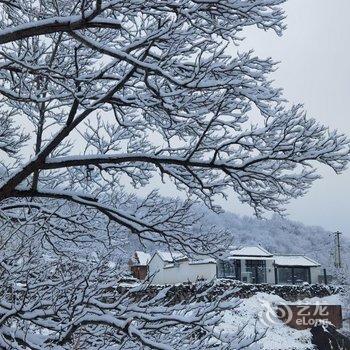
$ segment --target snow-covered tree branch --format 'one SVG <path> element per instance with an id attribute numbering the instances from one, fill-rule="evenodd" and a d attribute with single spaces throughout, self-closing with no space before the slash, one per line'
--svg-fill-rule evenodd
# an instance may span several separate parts
<path id="1" fill-rule="evenodd" d="M 15 238 L 10 259 L 5 253 L 0 260 L 9 285 L 20 283 L 19 291 L 6 293 L 0 310 L 2 346 L 39 349 L 56 345 L 67 349 L 82 334 L 82 341 L 87 341 L 92 334 L 90 347 L 107 349 L 114 342 L 125 348 L 145 347 L 156 348 L 205 348 L 219 340 L 209 331 L 211 307 L 204 304 L 197 316 L 196 304 L 181 311 L 174 308 L 160 311 L 159 305 L 145 304 L 140 312 L 133 310 L 135 306 L 128 298 L 120 314 L 105 313 L 111 308 L 105 304 L 106 290 L 97 283 L 98 276 L 110 283 L 111 275 L 102 263 L 89 269 L 90 277 L 80 274 L 79 267 L 50 276 L 32 252 L 40 248 L 40 257 L 47 250 L 64 259 L 67 266 L 75 259 L 65 248 L 100 241 L 105 242 L 128 240 L 126 232 L 132 233 L 142 243 L 150 241 L 192 253 L 216 252 L 226 239 L 204 229 L 194 233 L 192 226 L 197 220 L 191 213 L 191 204 L 199 199 L 214 210 L 217 196 L 226 196 L 228 190 L 233 189 L 241 201 L 253 207 L 259 216 L 266 210 L 281 212 L 288 200 L 304 195 L 317 177 L 317 164 L 329 165 L 337 174 L 344 170 L 349 160 L 349 140 L 341 133 L 333 131 L 306 116 L 301 105 L 288 106 L 280 89 L 273 86 L 269 76 L 277 67 L 272 58 L 259 58 L 252 52 L 238 52 L 244 29 L 251 26 L 281 35 L 284 30 L 282 0 L 190 0 L 132 1 L 100 0 L 0 0 L 0 217 L 6 228 L 0 242 L 5 247 Z M 192 337 L 192 330 L 174 339 L 163 328 L 187 329 L 189 322 L 205 328 L 215 339 Z M 161 198 L 156 190 L 161 182 L 172 184 L 189 198 L 184 202 Z M 25 264 L 19 263 L 23 249 L 30 256 Z M 22 227 L 30 223 L 30 238 Z M 47 304 L 43 305 L 34 295 L 40 295 Z M 57 287 L 64 281 L 68 281 L 63 290 Z"/>
<path id="2" fill-rule="evenodd" d="M 10 220 L 1 224 L 0 259 L 1 294 L 0 303 L 1 328 L 0 337 L 0 347 L 8 349 L 74 349 L 78 348 L 91 349 L 107 349 L 111 346 L 123 349 L 178 349 L 189 348 L 206 349 L 212 345 L 225 348 L 235 343 L 242 345 L 250 344 L 253 340 L 248 338 L 237 341 L 236 334 L 226 334 L 224 338 L 215 328 L 222 310 L 235 307 L 237 301 L 229 302 L 227 293 L 213 302 L 196 300 L 196 296 L 185 304 L 173 304 L 167 294 L 167 289 L 145 298 L 147 284 L 131 289 L 127 292 L 123 291 L 122 254 L 123 248 L 128 241 L 127 232 L 122 232 L 119 228 L 118 237 L 111 235 L 109 245 L 105 247 L 103 216 L 97 216 L 90 211 L 79 206 L 51 205 L 54 209 L 33 204 L 29 213 L 25 208 L 24 203 L 17 203 L 10 208 L 16 221 Z M 110 227 L 110 233 L 116 232 Z"/>
<path id="3" fill-rule="evenodd" d="M 227 47 L 238 40 L 238 33 L 246 26 L 254 25 L 281 33 L 283 13 L 277 6 L 281 1 L 255 1 L 250 5 L 240 1 L 172 3 L 166 1 L 156 5 L 151 2 L 142 5 L 112 1 L 60 3 L 40 3 L 35 11 L 35 4 L 2 5 L 3 29 L 0 33 L 4 63 L 1 68 L 2 80 L 3 108 L 29 119 L 41 136 L 36 155 L 3 179 L 0 196 L 4 199 L 15 196 L 18 186 L 38 186 L 38 172 L 45 176 L 47 169 L 59 169 L 73 173 L 87 166 L 95 180 L 105 174 L 123 174 L 135 178 L 132 173 L 138 173 L 137 182 L 143 185 L 155 174 L 165 175 L 180 187 L 210 203 L 215 194 L 222 193 L 229 187 L 234 188 L 241 200 L 253 206 L 258 213 L 265 209 L 278 211 L 289 198 L 302 195 L 317 177 L 314 172 L 314 162 L 318 161 L 330 166 L 337 172 L 343 170 L 348 159 L 349 146 L 346 138 L 306 118 L 300 106 L 290 108 L 284 107 L 280 89 L 272 87 L 267 75 L 276 68 L 271 59 L 259 59 L 252 52 L 237 54 L 236 58 L 228 55 Z M 84 155 L 73 146 L 73 137 L 85 147 Z M 60 157 L 60 147 L 67 147 L 67 157 Z M 249 122 L 253 115 L 259 113 L 261 118 L 254 123 Z M 64 190 L 72 184 L 63 182 Z"/>

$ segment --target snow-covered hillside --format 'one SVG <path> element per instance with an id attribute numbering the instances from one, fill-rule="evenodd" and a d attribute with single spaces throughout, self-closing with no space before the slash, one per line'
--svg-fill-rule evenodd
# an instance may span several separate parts
<path id="1" fill-rule="evenodd" d="M 275 316 L 274 306 L 280 304 L 284 304 L 285 300 L 276 295 L 264 293 L 258 293 L 247 299 L 243 299 L 239 305 L 235 309 L 224 312 L 223 319 L 220 328 L 224 332 L 230 333 L 243 328 L 243 332 L 242 336 L 248 340 L 254 337 L 259 340 L 255 343 L 249 346 L 248 349 L 255 350 L 309 350 L 314 349 L 311 340 L 311 333 L 308 329 L 304 330 L 296 330 L 287 326 Z M 311 304 L 316 302 L 322 304 L 338 304 L 342 302 L 337 294 L 322 298 L 305 299 L 296 303 Z"/>
<path id="2" fill-rule="evenodd" d="M 130 295 L 137 300 L 147 300 L 152 299 L 157 295 L 162 294 L 167 305 L 183 305 L 204 302 L 221 299 L 224 303 L 218 319 L 218 323 L 215 327 L 215 333 L 220 333 L 222 339 L 226 339 L 230 344 L 230 349 L 269 350 L 314 350 L 310 329 L 300 330 L 289 327 L 278 318 L 276 311 L 278 306 L 295 304 L 310 305 L 341 305 L 346 308 L 343 288 L 337 290 L 332 287 L 323 287 L 318 292 L 310 286 L 287 287 L 277 286 L 272 290 L 264 289 L 263 285 L 257 286 L 246 284 L 238 284 L 229 280 L 223 280 L 204 284 L 180 284 L 169 286 L 150 286 L 140 290 L 138 285 L 125 285 L 126 290 L 134 288 Z M 203 293 L 204 289 L 209 293 Z M 233 333 L 237 336 L 232 338 Z"/>
<path id="3" fill-rule="evenodd" d="M 220 228 L 226 229 L 232 236 L 234 244 L 243 245 L 260 244 L 273 253 L 289 253 L 304 254 L 318 261 L 325 267 L 329 273 L 334 274 L 334 237 L 332 233 L 320 227 L 312 226 L 308 226 L 301 223 L 282 218 L 276 215 L 269 219 L 258 219 L 254 217 L 240 216 L 229 212 L 218 214 L 205 210 L 205 213 L 204 217 L 207 224 L 214 225 Z M 350 241 L 342 236 L 342 258 L 345 268 L 350 267 Z"/>
<path id="4" fill-rule="evenodd" d="M 350 276 L 349 272 L 350 264 L 350 240 L 341 235 L 341 256 L 344 269 L 338 270 L 334 269 L 334 253 L 335 249 L 334 234 L 319 226 L 310 226 L 284 218 L 276 214 L 271 218 L 259 219 L 252 216 L 241 216 L 234 213 L 228 212 L 217 214 L 203 206 L 198 206 L 192 210 L 203 218 L 198 223 L 194 229 L 196 233 L 204 227 L 218 232 L 223 231 L 227 232 L 232 245 L 255 245 L 259 244 L 272 253 L 293 254 L 303 254 L 319 262 L 326 269 L 328 274 L 339 277 L 337 282 L 346 280 L 348 283 Z M 166 247 L 155 244 L 149 243 L 145 247 L 139 244 L 138 239 L 133 239 L 129 244 L 130 254 L 136 249 L 146 250 L 152 253 L 157 249 L 168 249 Z"/>

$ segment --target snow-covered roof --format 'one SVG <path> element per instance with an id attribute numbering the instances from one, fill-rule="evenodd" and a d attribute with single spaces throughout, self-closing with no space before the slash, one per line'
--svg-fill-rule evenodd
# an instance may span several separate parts
<path id="1" fill-rule="evenodd" d="M 275 265 L 280 266 L 294 266 L 313 267 L 317 267 L 321 265 L 317 262 L 307 257 L 302 255 L 286 254 L 276 254 L 275 256 L 274 254 Z"/>
<path id="2" fill-rule="evenodd" d="M 192 260 L 188 263 L 191 265 L 195 265 L 208 264 L 216 264 L 216 260 L 212 258 L 205 258 L 207 259 Z"/>
<path id="3" fill-rule="evenodd" d="M 186 256 L 181 253 L 177 252 L 163 251 L 157 251 L 157 253 L 164 262 L 171 262 L 188 259 Z"/>
<path id="4" fill-rule="evenodd" d="M 142 265 L 147 265 L 151 259 L 151 254 L 141 251 L 135 251 L 135 255 L 137 262 L 137 264 Z"/>
<path id="5" fill-rule="evenodd" d="M 243 246 L 241 247 L 236 247 L 232 250 L 229 253 L 229 257 L 241 256 L 244 257 L 253 257 L 251 256 L 258 257 L 272 257 L 273 255 L 261 246 Z"/>
<path id="6" fill-rule="evenodd" d="M 228 256 L 228 260 L 260 260 L 274 260 L 274 258 L 269 256 L 270 257 L 262 256 L 239 256 L 235 255 L 237 256 Z"/>
<path id="7" fill-rule="evenodd" d="M 216 266 L 216 260 L 212 258 L 207 258 L 203 259 L 193 260 L 188 261 L 188 264 L 191 265 L 198 265 L 215 264 Z M 171 262 L 164 265 L 164 268 L 167 269 L 175 267 L 177 267 L 177 264 L 181 264 L 180 263 L 185 261 L 189 259 L 186 256 L 182 255 L 183 256 L 176 260 Z"/>

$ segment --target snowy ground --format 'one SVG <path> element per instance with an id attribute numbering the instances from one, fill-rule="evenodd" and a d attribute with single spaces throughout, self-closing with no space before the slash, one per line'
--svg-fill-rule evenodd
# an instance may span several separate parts
<path id="1" fill-rule="evenodd" d="M 258 333 L 262 338 L 255 344 L 247 348 L 251 349 L 278 350 L 306 350 L 313 349 L 311 342 L 311 334 L 309 330 L 305 330 L 301 331 L 290 328 L 277 319 L 272 307 L 277 304 L 286 303 L 281 297 L 272 294 L 259 293 L 247 299 L 243 299 L 238 307 L 233 310 L 226 311 L 224 315 L 223 322 L 219 328 L 225 332 L 237 332 L 240 328 L 244 327 L 243 333 L 248 337 Z M 338 294 L 323 298 L 304 299 L 295 303 L 301 304 L 313 304 L 318 302 L 326 304 L 341 304 Z"/>
<path id="2" fill-rule="evenodd" d="M 277 318 L 273 307 L 279 304 L 301 304 L 320 305 L 324 304 L 331 305 L 342 305 L 343 309 L 343 317 L 350 313 L 348 308 L 350 297 L 343 293 L 320 297 L 304 298 L 305 293 L 300 293 L 300 299 L 294 302 L 285 300 L 281 297 L 275 294 L 276 291 L 272 290 L 269 292 L 258 292 L 248 298 L 239 299 L 238 306 L 223 313 L 223 322 L 215 329 L 225 334 L 227 338 L 232 338 L 232 349 L 241 349 L 243 345 L 248 345 L 243 349 L 256 350 L 314 350 L 311 340 L 311 334 L 309 330 L 296 330 L 287 326 Z M 343 326 L 344 330 L 349 330 L 349 324 L 344 322 Z M 259 340 L 250 345 L 255 335 Z M 124 286 L 136 286 L 133 282 Z M 159 286 L 160 289 L 165 286 Z M 236 336 L 241 329 L 242 331 Z M 294 298 L 296 296 L 292 293 Z"/>

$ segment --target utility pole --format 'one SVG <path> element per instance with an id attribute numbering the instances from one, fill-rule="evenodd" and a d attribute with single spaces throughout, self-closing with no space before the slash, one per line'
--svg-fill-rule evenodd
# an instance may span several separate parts
<path id="1" fill-rule="evenodd" d="M 337 231 L 335 233 L 334 231 L 335 239 L 335 266 L 336 268 L 340 268 L 342 267 L 341 260 L 341 251 L 340 238 L 341 232 Z"/>

